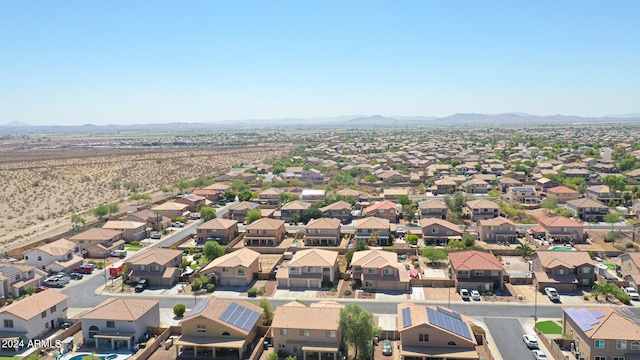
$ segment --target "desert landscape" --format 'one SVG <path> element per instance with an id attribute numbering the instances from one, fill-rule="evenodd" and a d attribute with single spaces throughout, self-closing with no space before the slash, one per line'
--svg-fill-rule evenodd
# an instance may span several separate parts
<path id="1" fill-rule="evenodd" d="M 0 147 L 0 170 L 4 184 L 0 197 L 0 245 L 1 252 L 36 240 L 44 234 L 57 230 L 65 231 L 69 229 L 71 214 L 82 214 L 101 204 L 115 202 L 124 204 L 132 193 L 160 193 L 161 188 L 171 186 L 181 179 L 190 179 L 203 175 L 216 175 L 219 171 L 226 170 L 235 164 L 260 162 L 266 158 L 280 156 L 289 148 L 286 144 L 249 146 L 175 146 L 159 147 L 121 146 L 107 138 L 94 139 L 89 145 L 86 138 L 56 136 L 52 141 L 50 137 L 24 136 L 3 138 Z"/>

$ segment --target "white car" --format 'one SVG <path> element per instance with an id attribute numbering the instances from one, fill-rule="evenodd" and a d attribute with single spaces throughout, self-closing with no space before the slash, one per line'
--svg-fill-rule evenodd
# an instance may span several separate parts
<path id="1" fill-rule="evenodd" d="M 532 350 L 532 354 L 535 360 L 547 360 L 549 359 L 545 353 L 543 351 L 539 350 Z"/>
<path id="2" fill-rule="evenodd" d="M 533 335 L 526 334 L 522 336 L 523 341 L 529 349 L 538 349 L 538 343 L 536 339 Z"/>
<path id="3" fill-rule="evenodd" d="M 181 228 L 184 227 L 184 223 L 176 221 L 171 223 L 172 227 L 177 227 Z"/>
<path id="4" fill-rule="evenodd" d="M 461 289 L 460 291 L 460 295 L 463 300 L 468 300 L 470 298 L 470 294 L 468 290 L 466 289 Z"/>
<path id="5" fill-rule="evenodd" d="M 481 299 L 481 297 L 479 291 L 475 290 L 471 290 L 470 295 L 473 300 L 480 301 Z"/>
<path id="6" fill-rule="evenodd" d="M 622 289 L 625 294 L 629 295 L 632 300 L 640 300 L 640 294 L 632 287 L 623 287 Z"/>
<path id="7" fill-rule="evenodd" d="M 552 287 L 546 287 L 544 290 L 544 291 L 546 295 L 551 301 L 560 300 L 560 296 L 556 289 Z"/>

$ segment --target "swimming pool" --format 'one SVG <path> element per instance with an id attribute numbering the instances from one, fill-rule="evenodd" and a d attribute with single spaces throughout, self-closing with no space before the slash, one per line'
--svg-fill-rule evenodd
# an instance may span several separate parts
<path id="1" fill-rule="evenodd" d="M 97 355 L 96 353 L 95 357 L 96 356 L 103 360 L 117 360 L 115 359 L 121 360 L 126 358 L 130 356 L 131 355 L 119 355 L 115 354 L 103 355 Z M 90 353 L 83 353 L 81 354 L 75 355 L 69 358 L 65 359 L 66 360 L 81 360 L 88 355 L 93 355 Z"/>
<path id="2" fill-rule="evenodd" d="M 556 251 L 571 251 L 575 250 L 571 247 L 567 247 L 555 246 L 556 247 L 552 247 L 551 250 Z"/>

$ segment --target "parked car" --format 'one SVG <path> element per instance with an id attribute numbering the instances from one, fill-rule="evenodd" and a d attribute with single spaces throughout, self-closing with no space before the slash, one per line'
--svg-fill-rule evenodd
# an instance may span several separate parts
<path id="1" fill-rule="evenodd" d="M 189 276 L 195 272 L 195 270 L 189 267 L 187 267 L 182 271 L 181 276 Z"/>
<path id="2" fill-rule="evenodd" d="M 112 250 L 110 254 L 111 256 L 120 257 L 125 257 L 127 254 L 127 250 Z"/>
<path id="3" fill-rule="evenodd" d="M 171 223 L 172 227 L 175 227 L 180 228 L 184 227 L 184 223 L 177 221 Z"/>
<path id="4" fill-rule="evenodd" d="M 196 220 L 200 219 L 200 214 L 198 213 L 193 213 L 189 214 L 188 218 L 191 220 Z"/>
<path id="5" fill-rule="evenodd" d="M 391 356 L 392 354 L 392 348 L 391 341 L 389 340 L 384 340 L 382 344 L 382 354 L 386 356 Z"/>
<path id="6" fill-rule="evenodd" d="M 75 280 L 79 280 L 83 278 L 83 274 L 76 272 L 74 272 L 70 274 L 69 275 L 70 278 Z"/>
<path id="7" fill-rule="evenodd" d="M 40 285 L 42 286 L 37 286 L 36 291 L 36 293 L 38 293 L 48 289 L 48 288 L 49 287 L 45 286 Z"/>
<path id="8" fill-rule="evenodd" d="M 471 290 L 470 294 L 472 299 L 480 302 L 481 298 L 480 294 L 478 290 Z"/>
<path id="9" fill-rule="evenodd" d="M 68 284 L 69 283 L 65 281 L 58 278 L 49 278 L 44 281 L 44 284 L 49 287 L 56 287 L 61 288 Z"/>
<path id="10" fill-rule="evenodd" d="M 90 264 L 86 264 L 86 265 L 79 266 L 74 269 L 75 272 L 83 274 L 90 274 L 93 272 L 94 266 Z"/>
<path id="11" fill-rule="evenodd" d="M 156 234 L 153 234 L 149 237 L 152 239 L 161 239 L 161 234 L 159 233 L 154 233 Z"/>
<path id="12" fill-rule="evenodd" d="M 469 290 L 465 289 L 461 289 L 460 292 L 460 294 L 463 300 L 469 300 L 470 296 Z"/>
<path id="13" fill-rule="evenodd" d="M 526 334 L 522 336 L 523 341 L 529 349 L 538 349 L 539 346 L 537 341 L 535 337 L 532 335 Z"/>
<path id="14" fill-rule="evenodd" d="M 532 354 L 535 360 L 548 360 L 548 358 L 546 354 L 543 351 L 539 350 L 532 350 Z"/>
<path id="15" fill-rule="evenodd" d="M 61 329 L 65 329 L 65 330 L 69 328 L 73 325 L 72 323 L 67 321 L 64 321 L 60 323 L 60 327 Z"/>
<path id="16" fill-rule="evenodd" d="M 556 289 L 552 287 L 546 287 L 544 290 L 544 291 L 546 295 L 551 301 L 560 300 L 560 296 Z"/>
<path id="17" fill-rule="evenodd" d="M 137 293 L 143 292 L 144 290 L 148 288 L 148 281 L 145 279 L 141 279 L 135 287 L 134 290 Z"/>
<path id="18" fill-rule="evenodd" d="M 71 278 L 65 273 L 59 273 L 54 275 L 50 278 L 54 278 L 68 282 L 70 282 Z"/>
<path id="19" fill-rule="evenodd" d="M 632 300 L 640 300 L 640 294 L 632 287 L 623 287 L 622 289 L 625 294 L 629 295 Z"/>

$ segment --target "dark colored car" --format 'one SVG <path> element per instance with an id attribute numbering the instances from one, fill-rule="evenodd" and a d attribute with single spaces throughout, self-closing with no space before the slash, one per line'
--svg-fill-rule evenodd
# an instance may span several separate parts
<path id="1" fill-rule="evenodd" d="M 143 292 L 144 290 L 148 288 L 148 282 L 146 279 L 141 279 L 135 287 L 134 290 L 137 293 Z"/>
<path id="2" fill-rule="evenodd" d="M 83 278 L 83 274 L 76 272 L 72 272 L 69 276 L 71 279 L 78 280 Z"/>
<path id="3" fill-rule="evenodd" d="M 392 348 L 391 341 L 389 340 L 384 340 L 382 344 L 382 354 L 386 356 L 391 356 L 392 354 Z"/>

